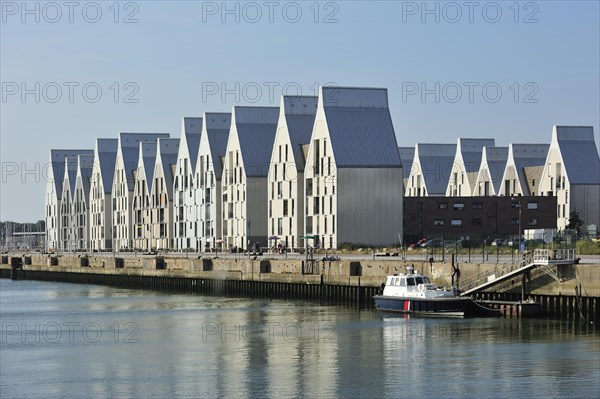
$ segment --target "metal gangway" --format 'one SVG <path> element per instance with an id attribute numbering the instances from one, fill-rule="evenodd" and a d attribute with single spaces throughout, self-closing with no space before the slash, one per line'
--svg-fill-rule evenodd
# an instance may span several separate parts
<path id="1" fill-rule="evenodd" d="M 469 295 L 485 289 L 506 280 L 538 267 L 557 281 L 560 282 L 557 272 L 557 266 L 574 264 L 576 261 L 576 253 L 575 249 L 537 249 L 533 251 L 524 252 L 520 261 L 510 264 L 502 264 L 496 265 L 494 269 L 483 271 L 475 275 L 460 281 L 461 296 Z"/>

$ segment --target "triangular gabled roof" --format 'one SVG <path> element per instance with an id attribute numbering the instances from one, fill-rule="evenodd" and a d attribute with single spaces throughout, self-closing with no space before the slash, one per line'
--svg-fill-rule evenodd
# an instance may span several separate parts
<path id="1" fill-rule="evenodd" d="M 156 146 L 157 150 L 156 155 L 155 165 L 161 165 L 167 189 L 168 198 L 172 200 L 173 188 L 173 178 L 174 180 L 173 170 L 171 166 L 177 163 L 180 141 L 179 139 L 159 138 L 157 141 Z"/>
<path id="2" fill-rule="evenodd" d="M 457 154 L 455 161 L 459 161 L 459 151 L 464 165 L 464 172 L 467 173 L 478 172 L 481 164 L 483 147 L 495 147 L 495 140 L 492 138 L 458 138 L 457 143 Z"/>
<path id="3" fill-rule="evenodd" d="M 119 150 L 121 154 L 125 171 L 126 179 L 129 191 L 133 190 L 134 184 L 133 173 L 136 169 L 138 164 L 139 148 L 139 143 L 143 141 L 155 141 L 160 138 L 168 138 L 171 136 L 167 133 L 120 133 L 119 138 Z"/>
<path id="4" fill-rule="evenodd" d="M 194 173 L 198 156 L 203 121 L 201 117 L 184 117 L 182 121 L 182 127 L 180 149 L 180 156 L 182 151 L 186 151 L 190 161 L 191 169 L 190 173 Z"/>
<path id="5" fill-rule="evenodd" d="M 118 148 L 118 139 L 114 138 L 99 138 L 96 140 L 95 157 L 96 155 L 94 167 L 99 168 L 99 172 L 102 180 L 103 189 L 105 194 L 111 193 L 117 152 Z"/>
<path id="6" fill-rule="evenodd" d="M 483 146 L 481 163 L 478 174 L 477 181 L 480 179 L 482 173 L 487 169 L 493 188 L 495 195 L 498 195 L 502 181 L 508 157 L 508 147 L 491 147 Z"/>
<path id="7" fill-rule="evenodd" d="M 231 123 L 231 113 L 219 113 L 205 112 L 203 115 L 203 131 L 201 141 L 205 138 L 208 144 L 208 149 L 210 153 L 215 175 L 215 179 L 221 180 L 222 168 L 221 157 L 225 156 Z"/>
<path id="8" fill-rule="evenodd" d="M 423 182 L 428 195 L 445 195 L 453 164 L 454 159 L 456 152 L 456 144 L 439 144 L 417 143 L 415 148 L 415 152 L 413 164 L 417 164 L 423 178 Z"/>
<path id="9" fill-rule="evenodd" d="M 509 168 L 513 166 L 518 177 L 518 181 L 523 195 L 530 195 L 535 193 L 529 193 L 529 187 L 527 183 L 528 179 L 525 172 L 526 168 L 542 166 L 545 164 L 548 154 L 549 148 L 549 144 L 533 144 L 511 143 L 509 146 L 507 161 L 502 180 L 504 180 Z"/>
<path id="10" fill-rule="evenodd" d="M 247 177 L 263 177 L 267 176 L 276 132 L 279 113 L 279 107 L 256 107 L 234 106 L 232 114 L 232 126 L 235 125 L 245 172 Z"/>
<path id="11" fill-rule="evenodd" d="M 73 200 L 73 196 L 75 191 L 77 172 L 78 170 L 78 155 L 74 157 L 69 157 L 65 158 L 64 176 L 63 185 L 63 189 L 68 188 L 69 190 L 70 200 Z"/>
<path id="12" fill-rule="evenodd" d="M 50 149 L 50 170 L 51 176 L 46 177 L 54 184 L 54 188 L 58 199 L 60 199 L 62 195 L 62 186 L 65 176 L 65 159 L 68 157 L 76 157 L 80 154 L 93 154 L 94 150 L 82 149 Z"/>
<path id="13" fill-rule="evenodd" d="M 415 147 L 398 147 L 399 154 L 403 169 L 403 178 L 409 178 L 413 161 L 415 152 Z"/>
<path id="14" fill-rule="evenodd" d="M 282 96 L 280 106 L 280 118 L 279 127 L 283 122 L 287 126 L 287 130 L 294 158 L 296 169 L 303 172 L 305 165 L 305 159 L 302 146 L 310 143 L 318 105 L 318 97 L 314 96 Z"/>
<path id="15" fill-rule="evenodd" d="M 79 155 L 78 159 L 77 180 L 81 180 L 83 191 L 83 197 L 85 202 L 87 203 L 89 194 L 90 182 L 91 181 L 94 169 L 94 164 L 95 154 L 86 154 L 84 155 Z"/>
<path id="16" fill-rule="evenodd" d="M 144 174 L 143 178 L 145 179 L 147 189 L 146 194 L 150 195 L 152 188 L 156 157 L 157 153 L 157 142 L 140 142 L 139 146 L 138 169 L 143 166 Z"/>
<path id="17" fill-rule="evenodd" d="M 338 87 L 320 87 L 319 107 L 323 107 L 336 166 L 340 168 L 347 167 L 401 167 L 401 163 L 396 138 L 388 105 L 387 89 L 373 88 Z"/>
<path id="18" fill-rule="evenodd" d="M 559 148 L 564 165 L 565 170 L 570 184 L 600 184 L 600 160 L 594 137 L 593 127 L 579 126 L 554 126 L 552 135 L 551 148 Z"/>

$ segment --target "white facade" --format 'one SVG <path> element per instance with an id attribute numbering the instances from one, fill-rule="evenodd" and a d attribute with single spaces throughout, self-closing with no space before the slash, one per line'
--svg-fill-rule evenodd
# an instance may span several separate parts
<path id="1" fill-rule="evenodd" d="M 196 212 L 197 210 L 195 194 L 195 171 L 199 148 L 202 129 L 202 118 L 183 118 L 182 123 L 180 143 L 174 178 L 173 199 L 173 213 L 174 219 L 173 223 L 174 245 L 174 249 L 181 251 L 191 249 L 197 252 L 198 248 L 198 242 L 197 238 L 199 233 Z"/>
<path id="2" fill-rule="evenodd" d="M 402 169 L 395 135 L 388 107 L 387 90 L 366 88 L 321 87 L 314 127 L 306 159 L 305 176 L 305 234 L 316 238 L 305 244 L 328 248 L 337 248 L 342 244 L 386 245 L 395 243 L 402 234 L 403 190 Z"/>
<path id="3" fill-rule="evenodd" d="M 495 147 L 495 139 L 490 139 L 458 138 L 457 142 L 456 153 L 452 167 L 448 184 L 446 191 L 446 196 L 470 196 L 474 195 L 474 188 L 482 158 L 482 151 L 484 146 L 491 147 Z"/>
<path id="4" fill-rule="evenodd" d="M 90 184 L 93 172 L 94 154 L 78 156 L 77 172 L 74 193 L 73 191 L 72 216 L 73 240 L 75 250 L 82 251 L 88 251 L 90 248 L 90 228 L 89 219 L 90 215 L 89 208 L 89 198 Z"/>
<path id="5" fill-rule="evenodd" d="M 538 189 L 541 179 L 544 165 L 548 154 L 549 144 L 510 144 L 509 146 L 507 161 L 498 195 L 511 196 L 523 196 L 538 195 Z"/>
<path id="6" fill-rule="evenodd" d="M 139 147 L 138 166 L 135 173 L 135 179 L 133 195 L 133 205 L 132 205 L 134 232 L 134 247 L 146 251 L 152 249 L 152 234 L 150 218 L 151 209 L 150 204 L 150 195 L 152 187 L 157 151 L 157 146 L 156 142 L 140 142 Z"/>
<path id="7" fill-rule="evenodd" d="M 177 155 L 179 152 L 179 139 L 172 139 L 158 138 L 156 146 L 157 151 L 156 154 L 152 186 L 150 192 L 150 212 L 151 248 L 159 250 L 167 250 L 173 248 L 173 188 L 174 172 L 177 161 Z"/>
<path id="8" fill-rule="evenodd" d="M 90 184 L 89 203 L 90 245 L 90 250 L 95 251 L 103 251 L 112 250 L 112 204 L 111 199 L 115 164 L 118 145 L 118 139 L 101 139 L 96 140 L 96 146 L 94 152 L 94 165 Z"/>
<path id="9" fill-rule="evenodd" d="M 484 146 L 482 150 L 482 156 L 481 163 L 474 187 L 473 196 L 494 196 L 499 195 L 503 176 L 505 170 L 508 154 L 508 147 L 490 147 Z"/>
<path id="10" fill-rule="evenodd" d="M 583 229 L 590 225 L 600 226 L 600 160 L 594 138 L 593 127 L 554 126 L 550 146 L 539 186 L 540 195 L 557 196 L 557 228 L 561 230 L 565 229 L 568 223 L 571 212 L 578 212 L 580 219 L 584 221 Z"/>
<path id="11" fill-rule="evenodd" d="M 194 188 L 194 195 L 196 207 L 196 217 L 195 222 L 198 227 L 197 248 L 203 251 L 208 251 L 220 249 L 217 241 L 221 240 L 222 234 L 222 221 L 223 217 L 222 210 L 221 183 L 223 167 L 222 160 L 225 155 L 231 122 L 231 113 L 204 113 L 200 146 L 196 166 Z"/>
<path id="12" fill-rule="evenodd" d="M 437 144 L 417 143 L 415 147 L 414 157 L 406 185 L 405 195 L 410 197 L 433 196 L 445 196 L 446 191 L 456 152 L 456 144 Z"/>
<path id="13" fill-rule="evenodd" d="M 68 157 L 76 157 L 80 154 L 87 154 L 92 153 L 92 150 L 87 150 L 75 149 L 71 150 L 59 149 L 51 149 L 49 162 L 48 173 L 46 177 L 45 207 L 46 231 L 46 248 L 49 250 L 61 250 L 63 242 L 61 238 L 62 227 L 61 208 L 62 202 L 63 182 L 65 175 L 65 159 Z"/>
<path id="14" fill-rule="evenodd" d="M 268 177 L 268 199 L 269 203 L 268 226 L 268 234 L 272 237 L 278 237 L 278 242 L 284 246 L 292 248 L 303 247 L 304 225 L 304 177 L 305 157 L 304 150 L 310 143 L 319 98 L 308 96 L 284 96 L 281 100 L 278 125 L 273 147 Z M 270 243 L 275 245 L 275 239 Z"/>
<path id="15" fill-rule="evenodd" d="M 279 107 L 247 107 L 233 106 L 231 125 L 224 162 L 222 181 L 222 187 L 223 239 L 225 247 L 248 248 L 249 244 L 258 242 L 262 246 L 267 244 L 268 226 L 267 175 L 276 131 L 279 112 Z"/>
<path id="16" fill-rule="evenodd" d="M 168 138 L 169 134 L 120 133 L 119 138 L 119 143 L 115 166 L 115 172 L 113 180 L 112 197 L 112 213 L 113 229 L 112 233 L 114 250 L 133 249 L 133 232 L 132 201 L 134 186 L 134 172 L 138 166 L 139 143 L 145 141 L 155 141 L 159 138 Z"/>
<path id="17" fill-rule="evenodd" d="M 76 250 L 76 241 L 74 233 L 73 208 L 73 196 L 75 189 L 78 159 L 77 157 L 67 157 L 65 160 L 64 175 L 62 187 L 60 214 L 60 220 L 61 218 L 59 237 L 60 242 L 59 249 L 66 251 L 72 251 Z"/>

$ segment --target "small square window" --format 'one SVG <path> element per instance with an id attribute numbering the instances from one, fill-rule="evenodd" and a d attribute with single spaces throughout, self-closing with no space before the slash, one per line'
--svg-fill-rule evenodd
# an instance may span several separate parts
<path id="1" fill-rule="evenodd" d="M 454 226 L 462 226 L 462 219 L 454 219 L 451 221 L 451 225 Z"/>
<path id="2" fill-rule="evenodd" d="M 483 203 L 481 202 L 476 202 L 472 203 L 472 209 L 483 209 Z"/>
<path id="3" fill-rule="evenodd" d="M 453 209 L 457 211 L 463 211 L 464 209 L 464 203 L 454 203 L 453 205 Z"/>
<path id="4" fill-rule="evenodd" d="M 446 202 L 439 202 L 438 205 L 438 209 L 447 209 L 448 207 L 448 203 Z"/>
<path id="5" fill-rule="evenodd" d="M 536 202 L 529 202 L 527 205 L 527 209 L 537 210 L 538 208 L 538 203 Z"/>
<path id="6" fill-rule="evenodd" d="M 528 224 L 531 226 L 536 226 L 538 223 L 538 219 L 536 218 L 528 218 Z"/>
<path id="7" fill-rule="evenodd" d="M 443 219 L 436 219 L 433 221 L 433 225 L 436 226 L 444 226 L 445 224 L 445 220 Z"/>

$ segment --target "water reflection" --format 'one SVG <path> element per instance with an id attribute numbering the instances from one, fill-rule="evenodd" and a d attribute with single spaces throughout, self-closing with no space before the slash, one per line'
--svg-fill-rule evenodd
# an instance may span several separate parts
<path id="1" fill-rule="evenodd" d="M 437 319 L 388 316 L 371 311 L 361 311 L 293 302 L 176 295 L 102 287 L 38 282 L 0 280 L 0 310 L 2 317 L 1 367 L 0 372 L 2 397 L 44 396 L 57 398 L 80 397 L 300 397 L 434 397 L 477 396 L 486 397 L 563 396 L 596 397 L 600 389 L 600 336 L 577 324 L 551 320 L 492 319 Z M 49 326 L 63 328 L 59 339 Z M 23 325 L 30 331 L 24 335 L 20 330 Z"/>

